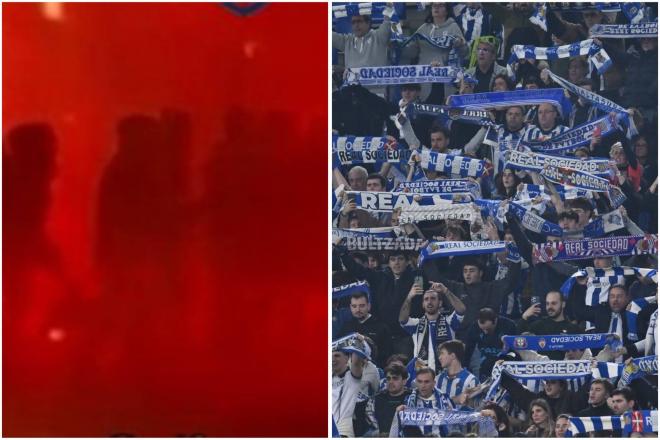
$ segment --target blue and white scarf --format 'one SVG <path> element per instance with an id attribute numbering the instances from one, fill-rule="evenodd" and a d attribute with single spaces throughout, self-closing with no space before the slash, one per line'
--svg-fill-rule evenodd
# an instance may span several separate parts
<path id="1" fill-rule="evenodd" d="M 369 285 L 366 281 L 362 281 L 336 287 L 332 288 L 332 299 L 334 300 L 343 298 L 348 297 L 355 293 L 360 292 L 365 292 L 369 296 L 370 294 Z"/>
<path id="2" fill-rule="evenodd" d="M 502 108 L 507 108 L 513 106 L 520 106 L 537 105 L 545 103 L 551 104 L 557 107 L 561 114 L 570 115 L 571 104 L 564 95 L 563 90 L 557 88 L 553 89 L 537 89 L 479 93 L 462 95 L 451 95 L 448 100 L 448 106 L 476 110 L 484 110 Z"/>
<path id="3" fill-rule="evenodd" d="M 343 238 L 341 243 L 350 251 L 392 251 L 396 250 L 411 251 L 419 251 L 427 240 L 407 237 L 383 237 L 361 236 L 349 237 Z"/>
<path id="4" fill-rule="evenodd" d="M 588 55 L 591 62 L 596 68 L 599 74 L 602 74 L 610 68 L 612 63 L 608 55 L 602 47 L 594 43 L 593 39 L 588 39 L 582 41 L 566 45 L 551 47 L 537 47 L 530 45 L 513 45 L 511 48 L 511 55 L 507 64 L 507 69 L 509 77 L 515 77 L 514 66 L 520 59 L 549 60 L 553 60 Z"/>
<path id="5" fill-rule="evenodd" d="M 403 38 L 398 40 L 399 46 L 404 47 L 409 44 L 415 41 L 420 40 L 424 41 L 436 48 L 445 50 L 452 49 L 455 41 L 457 39 L 456 36 L 449 34 L 443 34 L 438 36 L 424 35 L 416 31 L 414 34 L 407 38 Z"/>
<path id="6" fill-rule="evenodd" d="M 505 152 L 506 164 L 507 167 L 522 170 L 540 172 L 546 165 L 563 168 L 568 168 L 593 174 L 601 177 L 609 175 L 609 159 L 593 159 L 583 160 L 575 158 L 528 152 L 523 152 L 512 150 Z"/>
<path id="7" fill-rule="evenodd" d="M 651 433 L 652 432 L 658 432 L 658 410 L 642 410 L 640 411 L 635 411 L 627 412 L 623 415 L 626 420 L 626 425 L 623 431 L 627 434 L 632 432 L 636 432 L 640 433 L 645 432 Z"/>
<path id="8" fill-rule="evenodd" d="M 411 158 L 412 151 L 406 148 L 400 148 L 401 146 L 396 143 L 392 143 L 385 137 L 332 136 L 333 166 L 372 163 L 389 163 L 406 162 Z"/>
<path id="9" fill-rule="evenodd" d="M 517 350 L 554 351 L 566 351 L 578 349 L 583 350 L 587 348 L 602 348 L 608 343 L 612 348 L 621 344 L 614 334 L 598 333 L 600 334 L 570 334 L 550 335 L 502 336 L 503 348 L 502 352 L 506 354 L 510 349 Z M 542 366 L 543 362 L 536 364 L 532 363 L 538 370 L 545 371 Z M 544 377 L 541 379 L 550 379 L 553 377 Z M 589 369 L 587 374 L 591 374 L 591 369 Z"/>
<path id="10" fill-rule="evenodd" d="M 411 194 L 380 191 L 376 192 L 366 191 L 347 191 L 346 193 L 349 199 L 355 201 L 358 209 L 362 209 L 371 212 L 391 212 L 395 209 L 413 206 L 431 206 L 446 205 L 451 203 L 435 194 Z"/>
<path id="11" fill-rule="evenodd" d="M 394 8 L 387 6 L 387 3 L 379 2 L 370 3 L 366 2 L 360 3 L 348 3 L 344 5 L 333 5 L 332 10 L 333 24 L 340 20 L 355 16 L 371 16 L 374 23 L 380 16 L 389 18 L 391 30 L 390 37 L 390 41 L 396 42 L 404 39 L 403 31 L 401 25 L 399 16 Z"/>
<path id="12" fill-rule="evenodd" d="M 568 417 L 569 425 L 565 433 L 565 437 L 571 437 L 577 434 L 585 434 L 607 430 L 623 430 L 625 426 L 625 415 L 613 416 L 601 416 L 579 417 Z"/>
<path id="13" fill-rule="evenodd" d="M 425 169 L 438 172 L 449 175 L 459 175 L 462 177 L 481 177 L 485 170 L 485 161 L 467 157 L 434 152 L 428 149 L 423 149 L 421 153 L 421 167 Z"/>
<path id="14" fill-rule="evenodd" d="M 657 356 L 645 356 L 647 357 L 635 358 L 628 364 L 622 367 L 621 377 L 618 384 L 618 389 L 629 385 L 634 380 L 647 375 L 657 375 L 658 373 Z"/>
<path id="15" fill-rule="evenodd" d="M 380 86 L 402 84 L 437 83 L 451 83 L 456 79 L 460 69 L 451 66 L 439 67 L 435 67 L 428 65 L 405 65 L 401 66 L 390 66 L 370 67 L 348 68 L 346 74 L 346 80 L 348 84 L 353 84 L 358 83 L 364 86 Z"/>
<path id="16" fill-rule="evenodd" d="M 446 106 L 436 105 L 431 104 L 413 103 L 413 109 L 416 114 L 439 116 L 445 120 L 453 121 L 458 120 L 475 125 L 486 126 L 494 126 L 497 124 L 491 120 L 488 112 L 484 110 L 472 110 L 461 108 L 454 108 Z"/>
<path id="17" fill-rule="evenodd" d="M 355 353 L 364 358 L 369 359 L 371 354 L 371 351 L 368 345 L 360 339 L 358 333 L 351 333 L 351 334 L 335 340 L 331 342 L 331 351 L 341 351 L 345 353 Z"/>
<path id="18" fill-rule="evenodd" d="M 492 418 L 483 416 L 478 412 L 447 410 L 431 408 L 410 408 L 408 407 L 397 414 L 393 422 L 390 436 L 398 437 L 402 436 L 402 428 L 406 426 L 413 426 L 421 429 L 431 427 L 455 427 L 465 429 L 468 424 L 478 424 L 479 428 L 479 435 L 483 437 L 497 437 L 497 431 L 494 425 Z"/>
<path id="19" fill-rule="evenodd" d="M 623 39 L 632 38 L 658 38 L 658 22 L 648 22 L 647 23 L 631 24 L 597 24 L 591 27 L 590 32 L 590 37 L 605 38 L 619 38 Z"/>
<path id="20" fill-rule="evenodd" d="M 545 192 L 545 186 L 541 185 L 523 184 L 522 189 L 517 192 L 515 198 L 516 200 L 521 199 L 521 200 L 532 199 L 539 196 L 543 197 L 546 200 L 550 201 L 550 197 L 548 193 Z M 592 192 L 570 187 L 557 186 L 556 190 L 559 195 L 561 200 L 570 200 L 581 197 L 590 198 L 592 197 Z"/>
<path id="21" fill-rule="evenodd" d="M 509 212 L 511 212 L 520 220 L 522 225 L 528 230 L 542 234 L 546 236 L 556 236 L 560 237 L 564 234 L 562 228 L 558 225 L 548 221 L 520 205 L 514 202 L 509 202 L 508 207 Z"/>
<path id="22" fill-rule="evenodd" d="M 551 154 L 556 153 L 564 153 L 573 151 L 579 147 L 590 144 L 595 129 L 600 129 L 601 136 L 605 137 L 615 132 L 620 127 L 607 115 L 592 121 L 590 121 L 566 131 L 551 138 L 543 141 L 529 141 L 523 140 L 520 144 L 533 150 Z"/>
<path id="23" fill-rule="evenodd" d="M 550 78 L 559 85 L 570 92 L 582 98 L 587 102 L 593 105 L 603 112 L 613 112 L 622 114 L 622 118 L 628 125 L 627 136 L 630 138 L 637 134 L 637 130 L 632 119 L 624 108 L 613 102 L 593 92 L 587 90 L 579 86 L 575 85 L 553 73 L 548 68 L 543 71 L 547 71 Z"/>
<path id="24" fill-rule="evenodd" d="M 376 228 L 355 228 L 351 229 L 343 228 L 332 228 L 332 237 L 335 238 L 364 237 L 379 237 L 383 238 L 388 237 L 396 237 L 402 234 L 400 227 L 380 227 Z"/>
<path id="25" fill-rule="evenodd" d="M 608 199 L 610 200 L 611 208 L 615 209 L 622 205 L 628 199 L 620 188 L 614 186 L 610 186 L 610 190 L 607 194 Z"/>
<path id="26" fill-rule="evenodd" d="M 657 271 L 652 269 L 621 266 L 608 269 L 598 269 L 591 267 L 586 268 L 576 272 L 564 282 L 560 289 L 564 296 L 568 297 L 578 277 L 588 277 L 587 290 L 587 294 L 585 298 L 585 304 L 589 306 L 594 306 L 600 303 L 607 302 L 609 289 L 611 285 L 623 283 L 623 276 L 638 275 L 650 279 L 657 284 Z"/>
<path id="27" fill-rule="evenodd" d="M 429 245 L 420 251 L 420 263 L 429 259 L 434 259 L 452 256 L 466 255 L 487 254 L 495 253 L 504 251 L 507 243 L 504 241 L 432 241 Z"/>
<path id="28" fill-rule="evenodd" d="M 484 400 L 493 400 L 498 393 L 501 383 L 501 378 L 502 370 L 506 370 L 513 378 L 534 392 L 539 392 L 542 387 L 542 380 L 567 380 L 569 386 L 576 392 L 578 387 L 591 377 L 593 373 L 592 364 L 591 360 L 579 360 L 567 361 L 507 361 L 494 366 L 491 375 L 492 381 Z"/>
<path id="29" fill-rule="evenodd" d="M 410 182 L 400 182 L 396 189 L 397 192 L 412 193 L 435 194 L 458 194 L 470 193 L 476 198 L 481 197 L 479 184 L 468 179 L 443 179 L 434 181 L 425 180 Z"/>
<path id="30" fill-rule="evenodd" d="M 442 206 L 412 206 L 403 208 L 399 217 L 399 224 L 417 223 L 423 221 L 456 220 L 474 222 L 479 215 L 480 218 L 480 212 L 473 203 L 461 203 L 459 204 L 449 204 Z"/>
<path id="31" fill-rule="evenodd" d="M 583 233 L 585 237 L 601 237 L 608 233 L 621 229 L 625 227 L 625 222 L 621 214 L 617 209 L 608 213 L 598 216 L 583 228 Z"/>
<path id="32" fill-rule="evenodd" d="M 609 180 L 588 173 L 567 168 L 559 168 L 549 165 L 545 165 L 543 170 L 540 173 L 540 175 L 555 183 L 574 187 L 585 190 L 600 192 L 609 192 L 610 185 Z"/>
<path id="33" fill-rule="evenodd" d="M 630 309 L 626 311 L 626 315 L 628 324 L 628 331 L 627 338 L 632 341 L 638 341 L 639 337 L 637 333 L 637 319 L 639 312 L 646 308 L 651 304 L 657 304 L 656 296 L 652 296 L 648 297 L 639 298 L 635 299 L 630 302 Z"/>
<path id="34" fill-rule="evenodd" d="M 534 261 L 539 262 L 561 261 L 601 257 L 648 254 L 657 254 L 657 236 L 650 235 L 646 236 L 621 236 L 583 239 L 579 240 L 568 240 L 538 244 L 534 244 L 532 249 Z"/>

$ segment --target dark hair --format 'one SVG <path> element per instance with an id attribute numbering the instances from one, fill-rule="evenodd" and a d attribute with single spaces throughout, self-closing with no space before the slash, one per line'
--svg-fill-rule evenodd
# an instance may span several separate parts
<path id="1" fill-rule="evenodd" d="M 429 367 L 423 367 L 416 371 L 416 376 L 418 376 L 422 374 L 431 374 L 434 379 L 436 375 L 435 370 Z"/>
<path id="2" fill-rule="evenodd" d="M 369 251 L 371 252 L 367 252 L 367 257 L 371 257 L 377 260 L 377 261 L 379 265 L 382 264 L 382 255 L 380 252 L 374 251 Z"/>
<path id="3" fill-rule="evenodd" d="M 602 378 L 599 378 L 592 380 L 591 385 L 597 384 L 601 384 L 604 387 L 608 397 L 613 390 L 613 388 L 614 388 L 611 382 L 610 382 L 606 379 Z"/>
<path id="4" fill-rule="evenodd" d="M 577 213 L 573 211 L 569 210 L 570 211 L 564 211 L 558 215 L 557 220 L 559 221 L 563 219 L 574 220 L 575 222 L 579 222 L 579 217 Z"/>
<path id="5" fill-rule="evenodd" d="M 450 137 L 450 130 L 446 127 L 442 125 L 436 124 L 434 124 L 430 127 L 429 132 L 429 136 L 433 133 L 442 132 L 445 136 L 445 138 L 449 139 Z"/>
<path id="6" fill-rule="evenodd" d="M 495 412 L 497 423 L 496 429 L 497 429 L 500 437 L 508 437 L 510 434 L 510 422 L 505 410 L 501 406 L 493 402 L 485 404 L 482 408 L 483 409 L 491 410 Z M 503 430 L 499 430 L 499 425 L 504 423 L 505 427 Z"/>
<path id="7" fill-rule="evenodd" d="M 539 77 L 535 75 L 527 75 L 523 80 L 523 88 L 530 84 L 534 84 L 538 86 L 538 88 L 543 88 L 546 86 L 545 85 Z"/>
<path id="8" fill-rule="evenodd" d="M 567 202 L 571 209 L 582 209 L 586 211 L 590 211 L 593 213 L 594 209 L 592 205 L 589 200 L 583 197 L 578 197 Z"/>
<path id="9" fill-rule="evenodd" d="M 351 252 L 350 255 L 352 258 L 360 260 L 362 263 L 366 264 L 368 261 L 366 253 L 357 251 L 355 252 Z"/>
<path id="10" fill-rule="evenodd" d="M 622 387 L 611 392 L 610 396 L 612 397 L 616 395 L 622 395 L 625 400 L 628 401 L 636 401 L 636 397 L 634 392 L 631 388 L 627 387 Z"/>
<path id="11" fill-rule="evenodd" d="M 451 226 L 447 226 L 445 233 L 446 236 L 449 232 L 450 232 L 455 235 L 459 236 L 461 240 L 466 240 L 466 236 L 467 236 L 466 232 L 462 227 L 454 225 L 449 225 Z"/>
<path id="12" fill-rule="evenodd" d="M 462 267 L 469 266 L 474 266 L 476 267 L 483 272 L 484 268 L 484 264 L 483 263 L 480 259 L 476 258 L 466 258 L 463 262 Z"/>
<path id="13" fill-rule="evenodd" d="M 387 181 L 385 177 L 378 173 L 372 173 L 367 176 L 367 181 L 375 179 L 379 179 L 382 188 L 385 189 L 387 185 Z"/>
<path id="14" fill-rule="evenodd" d="M 626 296 L 630 295 L 629 294 L 628 290 L 624 284 L 615 284 L 611 286 L 609 290 L 611 292 L 613 288 L 618 288 L 623 290 Z"/>
<path id="15" fill-rule="evenodd" d="M 503 178 L 504 170 L 495 176 L 495 184 L 498 194 L 504 197 L 512 197 L 516 194 L 518 185 L 523 181 L 516 174 L 513 169 L 508 168 L 504 168 L 511 171 L 514 179 L 514 186 L 509 190 L 505 189 L 503 182 Z"/>
<path id="16" fill-rule="evenodd" d="M 449 3 L 446 3 L 436 2 L 434 3 L 439 3 L 443 5 L 445 8 L 447 12 L 447 19 L 452 18 L 454 17 L 453 10 Z M 429 12 L 426 18 L 425 19 L 425 23 L 433 23 L 432 11 L 430 9 Z M 433 3 L 431 3 L 431 8 L 433 7 Z"/>
<path id="17" fill-rule="evenodd" d="M 392 364 L 385 368 L 385 373 L 390 375 L 402 377 L 404 379 L 408 379 L 408 372 L 406 368 L 402 365 L 398 364 Z"/>
<path id="18" fill-rule="evenodd" d="M 505 81 L 507 88 L 508 92 L 514 89 L 514 85 L 507 75 L 503 73 L 497 75 L 495 75 L 493 79 L 493 85 L 496 79 L 502 79 Z"/>
<path id="19" fill-rule="evenodd" d="M 497 314 L 492 308 L 486 307 L 479 310 L 477 318 L 478 318 L 478 321 L 482 322 L 489 321 L 496 322 L 498 316 Z"/>
<path id="20" fill-rule="evenodd" d="M 438 352 L 443 349 L 450 354 L 454 354 L 459 361 L 459 363 L 463 359 L 465 351 L 465 345 L 462 341 L 458 340 L 450 340 L 440 344 L 438 348 Z"/>
<path id="21" fill-rule="evenodd" d="M 395 362 L 399 362 L 404 365 L 406 365 L 408 361 L 408 359 L 405 355 L 398 353 L 390 356 L 386 359 L 385 365 L 388 366 L 392 363 Z"/>
<path id="22" fill-rule="evenodd" d="M 403 256 L 406 261 L 409 261 L 409 255 L 406 251 L 398 249 L 396 249 L 388 253 L 388 259 L 395 256 Z"/>
<path id="23" fill-rule="evenodd" d="M 351 299 L 356 299 L 365 298 L 368 304 L 370 302 L 369 299 L 369 295 L 364 291 L 359 291 L 352 294 L 351 295 Z"/>

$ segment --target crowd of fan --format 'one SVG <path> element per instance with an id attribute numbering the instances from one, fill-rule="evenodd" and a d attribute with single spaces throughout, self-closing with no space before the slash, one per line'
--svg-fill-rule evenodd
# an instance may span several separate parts
<path id="1" fill-rule="evenodd" d="M 339 238 L 333 242 L 333 287 L 366 280 L 365 288 L 343 299 L 333 299 L 332 338 L 337 339 L 356 333 L 365 349 L 332 352 L 333 419 L 341 436 L 389 436 L 396 412 L 408 406 L 476 410 L 492 418 L 499 436 L 563 437 L 571 416 L 619 415 L 633 409 L 657 409 L 657 376 L 649 375 L 618 389 L 616 379 L 596 378 L 572 389 L 566 380 L 546 380 L 532 391 L 503 371 L 500 391 L 491 402 L 483 398 L 494 367 L 504 361 L 577 360 L 629 363 L 632 358 L 656 355 L 657 283 L 642 275 L 616 277 L 600 305 L 585 305 L 588 277 L 581 276 L 566 295 L 560 289 L 576 271 L 590 267 L 604 269 L 622 266 L 657 269 L 657 255 L 610 256 L 565 262 L 537 262 L 532 257 L 532 245 L 554 239 L 526 229 L 510 211 L 501 222 L 486 216 L 477 224 L 456 220 L 425 221 L 411 227 L 398 224 L 398 211 L 375 213 L 362 210 L 340 190 L 332 227 L 347 229 L 400 226 L 407 236 L 433 241 L 502 240 L 515 243 L 522 259 L 515 263 L 506 257 L 508 252 L 429 259 L 418 265 L 418 251 L 349 251 Z M 513 82 L 504 66 L 514 43 L 548 47 L 584 40 L 593 24 L 622 22 L 621 13 L 604 13 L 595 8 L 548 12 L 547 32 L 528 20 L 534 8 L 528 3 L 432 3 L 421 10 L 413 3 L 405 5 L 404 34 L 453 35 L 452 48 L 440 49 L 421 39 L 401 49 L 390 42 L 391 24 L 386 16 L 379 26 L 367 14 L 349 17 L 352 33 L 333 32 L 333 134 L 341 136 L 388 136 L 394 146 L 405 141 L 410 148 L 484 159 L 492 172 L 475 179 L 483 199 L 508 201 L 525 199 L 525 184 L 553 185 L 536 173 L 497 167 L 494 155 L 500 137 L 545 139 L 606 114 L 582 99 L 571 95 L 572 111 L 567 115 L 549 103 L 529 107 L 515 106 L 491 112 L 497 127 L 480 127 L 457 120 L 412 116 L 409 107 L 414 103 L 445 104 L 449 95 L 554 87 L 546 69 L 627 109 L 639 133 L 629 137 L 623 128 L 605 137 L 593 132 L 590 144 L 565 155 L 580 158 L 608 158 L 611 162 L 610 182 L 627 196 L 621 207 L 615 208 L 599 193 L 562 200 L 554 193 L 544 198 L 539 215 L 568 231 L 579 232 L 599 215 L 618 209 L 626 225 L 607 236 L 657 234 L 657 38 L 599 40 L 614 62 L 610 70 L 599 76 L 584 56 L 548 61 L 520 60 Z M 414 84 L 366 87 L 343 83 L 344 68 L 390 65 L 393 61 L 403 65 L 456 63 L 467 73 L 453 84 Z M 456 177 L 419 168 L 419 155 L 401 164 L 334 165 L 333 188 L 355 191 L 390 191 L 401 181 L 442 179 Z M 553 335 L 561 334 L 616 333 L 622 345 L 616 348 L 557 351 L 503 350 L 502 335 Z M 626 312 L 638 298 L 650 299 L 636 321 L 638 340 L 630 339 Z M 404 436 L 451 436 L 456 434 L 426 427 L 402 429 Z M 592 436 L 621 437 L 623 432 L 608 430 L 588 434 Z"/>

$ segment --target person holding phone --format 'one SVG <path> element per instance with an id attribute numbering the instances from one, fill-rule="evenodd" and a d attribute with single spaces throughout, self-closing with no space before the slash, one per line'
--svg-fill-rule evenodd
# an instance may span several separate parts
<path id="1" fill-rule="evenodd" d="M 414 356 L 426 362 L 429 367 L 437 372 L 438 368 L 436 348 L 442 343 L 455 338 L 455 332 L 461 324 L 465 310 L 465 305 L 443 283 L 433 283 L 430 289 L 424 291 L 422 286 L 417 281 L 412 287 L 401 308 L 399 316 L 399 321 L 402 327 L 412 338 L 414 346 Z M 419 318 L 410 318 L 410 312 L 412 299 L 423 294 L 423 305 L 424 315 Z M 442 310 L 443 296 L 454 309 L 451 313 Z"/>

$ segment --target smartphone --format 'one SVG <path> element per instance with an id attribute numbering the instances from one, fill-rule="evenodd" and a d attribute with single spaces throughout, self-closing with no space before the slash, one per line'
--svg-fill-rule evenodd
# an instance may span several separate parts
<path id="1" fill-rule="evenodd" d="M 424 286 L 424 279 L 422 274 L 420 273 L 419 273 L 415 276 L 414 280 L 414 284 L 418 285 L 421 288 L 425 287 Z"/>

